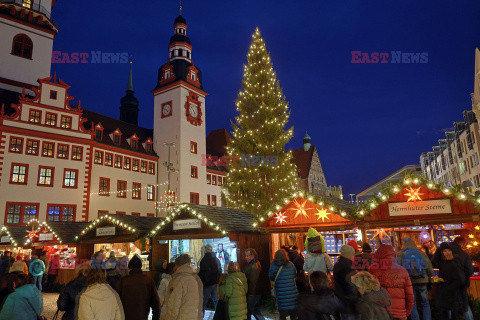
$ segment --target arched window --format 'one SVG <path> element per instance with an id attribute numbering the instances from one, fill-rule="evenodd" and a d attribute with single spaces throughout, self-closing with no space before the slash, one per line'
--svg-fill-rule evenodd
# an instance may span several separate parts
<path id="1" fill-rule="evenodd" d="M 23 34 L 19 34 L 14 37 L 12 47 L 12 54 L 21 57 L 25 58 L 30 59 L 32 58 L 33 44 L 31 39 L 27 36 Z"/>

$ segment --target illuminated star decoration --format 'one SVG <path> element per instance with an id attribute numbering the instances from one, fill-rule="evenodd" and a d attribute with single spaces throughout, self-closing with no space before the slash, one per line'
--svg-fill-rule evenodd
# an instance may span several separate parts
<path id="1" fill-rule="evenodd" d="M 388 237 L 389 239 L 390 237 L 385 230 L 386 229 L 381 228 L 380 229 L 376 229 L 374 230 L 375 232 L 372 238 L 373 239 L 377 236 L 379 237 L 380 241 L 380 242 L 384 242 L 383 241 L 384 236 Z"/>
<path id="2" fill-rule="evenodd" d="M 286 223 L 286 217 L 288 217 L 281 212 L 277 212 L 279 213 L 276 213 L 275 217 L 276 221 L 276 225 L 278 223 L 283 224 L 281 223 Z"/>
<path id="3" fill-rule="evenodd" d="M 307 200 L 303 200 L 305 201 L 302 203 L 301 203 L 296 200 L 293 201 L 294 207 L 287 209 L 288 212 L 290 210 L 295 211 L 295 215 L 294 218 L 298 218 L 296 217 L 301 214 L 303 216 L 307 218 L 308 218 L 307 210 L 313 210 L 313 208 L 306 208 Z"/>
<path id="4" fill-rule="evenodd" d="M 421 197 L 420 196 L 424 194 L 422 193 L 420 193 L 420 187 L 415 189 L 416 188 L 410 187 L 410 188 L 406 190 L 409 192 L 403 195 L 410 197 L 407 199 L 407 203 L 408 202 L 412 201 L 415 202 L 418 200 L 422 201 Z"/>
<path id="5" fill-rule="evenodd" d="M 317 209 L 317 212 L 314 214 L 317 216 L 317 220 L 323 219 L 322 220 L 322 222 L 324 222 L 326 218 L 327 220 L 329 219 L 328 216 L 329 214 L 327 210 L 323 209 Z"/>
<path id="6" fill-rule="evenodd" d="M 36 231 L 28 231 L 27 229 L 27 234 L 28 232 L 27 237 L 30 237 L 28 238 L 32 239 L 37 236 L 36 233 Z"/>

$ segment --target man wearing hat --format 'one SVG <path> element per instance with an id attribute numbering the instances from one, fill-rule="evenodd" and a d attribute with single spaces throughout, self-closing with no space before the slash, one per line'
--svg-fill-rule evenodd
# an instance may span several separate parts
<path id="1" fill-rule="evenodd" d="M 182 254 L 175 259 L 175 271 L 169 284 L 167 291 L 167 295 L 165 304 L 166 312 L 166 319 L 177 320 L 203 320 L 203 312 L 202 308 L 203 302 L 203 287 L 202 282 L 193 269 L 191 262 L 191 258 L 186 254 Z"/>
<path id="2" fill-rule="evenodd" d="M 217 287 L 220 279 L 221 273 L 221 264 L 219 260 L 213 252 L 213 248 L 209 243 L 205 247 L 205 255 L 201 260 L 199 266 L 200 266 L 200 270 L 198 274 L 203 284 L 203 313 L 205 312 L 206 306 L 208 301 L 211 297 L 213 301 L 216 308 L 218 302 L 218 298 Z"/>
<path id="3" fill-rule="evenodd" d="M 10 267 L 11 267 L 14 262 L 14 260 L 11 256 L 11 252 L 9 251 L 5 251 L 0 261 L 0 275 L 2 275 L 9 272 Z"/>
<path id="4" fill-rule="evenodd" d="M 354 306 L 355 303 L 358 299 L 358 294 L 355 290 L 350 280 L 352 275 L 356 273 L 352 268 L 353 260 L 355 256 L 355 252 L 354 248 L 348 245 L 343 245 L 340 250 L 340 256 L 336 264 L 334 265 L 333 272 L 335 287 L 335 293 L 339 299 L 343 301 L 346 307 L 340 314 L 342 320 L 359 320 L 360 316 L 356 314 Z"/>
<path id="5" fill-rule="evenodd" d="M 122 278 L 117 282 L 116 289 L 120 297 L 123 307 L 125 315 L 125 320 L 148 320 L 148 316 L 151 308 L 153 316 L 151 320 L 159 320 L 160 316 L 160 303 L 155 284 L 152 279 L 143 274 L 142 269 L 142 260 L 136 253 L 129 262 L 128 267 L 130 271 L 129 275 Z"/>

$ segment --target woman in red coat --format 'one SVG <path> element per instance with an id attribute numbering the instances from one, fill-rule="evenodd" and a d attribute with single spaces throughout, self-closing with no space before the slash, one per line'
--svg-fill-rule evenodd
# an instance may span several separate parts
<path id="1" fill-rule="evenodd" d="M 414 303 L 414 296 L 411 281 L 407 270 L 395 262 L 396 254 L 393 247 L 389 245 L 381 245 L 376 252 L 372 261 L 369 271 L 379 279 L 381 286 L 387 290 L 392 299 L 392 305 L 391 309 L 394 319 L 407 319 L 412 310 Z"/>

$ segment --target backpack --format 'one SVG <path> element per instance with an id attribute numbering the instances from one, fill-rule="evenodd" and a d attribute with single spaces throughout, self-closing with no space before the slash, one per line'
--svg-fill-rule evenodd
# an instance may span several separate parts
<path id="1" fill-rule="evenodd" d="M 40 260 L 36 259 L 31 263 L 32 275 L 35 276 L 39 276 L 43 275 L 42 265 Z"/>
<path id="2" fill-rule="evenodd" d="M 428 264 L 424 257 L 418 249 L 412 249 L 408 249 L 404 250 L 402 261 L 402 266 L 408 271 L 410 278 L 414 279 L 418 279 L 426 277 L 426 269 L 428 268 Z"/>

